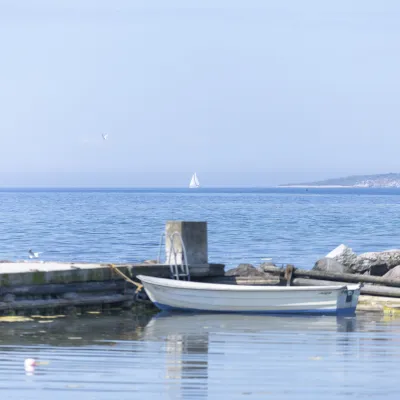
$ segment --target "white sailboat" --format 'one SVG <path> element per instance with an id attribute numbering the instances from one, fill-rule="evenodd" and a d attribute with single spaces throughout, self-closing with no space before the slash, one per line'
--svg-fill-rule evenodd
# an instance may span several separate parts
<path id="1" fill-rule="evenodd" d="M 200 185 L 196 172 L 195 172 L 192 177 L 189 185 L 189 188 L 199 188 L 200 186 Z"/>

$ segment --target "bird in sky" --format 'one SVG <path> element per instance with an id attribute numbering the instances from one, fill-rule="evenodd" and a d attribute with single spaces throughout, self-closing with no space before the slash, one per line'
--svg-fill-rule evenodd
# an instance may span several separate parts
<path id="1" fill-rule="evenodd" d="M 102 134 L 103 140 L 107 140 L 108 138 L 108 134 Z"/>

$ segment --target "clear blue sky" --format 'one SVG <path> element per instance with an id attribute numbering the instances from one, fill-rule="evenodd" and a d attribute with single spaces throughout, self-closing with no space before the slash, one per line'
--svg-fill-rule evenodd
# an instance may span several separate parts
<path id="1" fill-rule="evenodd" d="M 393 0 L 338 0 L 332 1 L 310 0 L 203 0 L 199 1 L 69 0 L 0 0 L 0 133 L 1 137 L 0 186 L 36 185 L 43 186 L 186 186 L 195 170 L 204 186 L 256 185 L 261 186 L 363 173 L 400 172 L 400 2 Z M 109 142 L 102 141 L 102 132 L 109 133 Z"/>

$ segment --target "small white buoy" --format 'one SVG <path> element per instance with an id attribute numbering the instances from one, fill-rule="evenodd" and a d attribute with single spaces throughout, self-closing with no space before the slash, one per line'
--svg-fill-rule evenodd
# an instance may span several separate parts
<path id="1" fill-rule="evenodd" d="M 35 367 L 38 365 L 35 359 L 29 358 L 27 359 L 25 359 L 24 364 L 25 371 L 29 373 L 33 373 L 35 371 Z"/>

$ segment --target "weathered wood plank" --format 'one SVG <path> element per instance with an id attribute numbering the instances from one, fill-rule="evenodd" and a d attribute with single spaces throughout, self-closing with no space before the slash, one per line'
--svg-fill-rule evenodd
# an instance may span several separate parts
<path id="1" fill-rule="evenodd" d="M 123 280 L 119 280 L 117 281 L 91 282 L 83 283 L 61 284 L 49 284 L 27 285 L 22 286 L 0 287 L 0 295 L 13 294 L 17 296 L 23 296 L 50 295 L 48 294 L 57 295 L 72 292 L 78 293 L 83 292 L 98 292 L 117 291 L 121 291 L 127 288 L 133 288 L 133 286 Z"/>
<path id="2" fill-rule="evenodd" d="M 52 308 L 74 306 L 81 306 L 96 305 L 117 303 L 121 303 L 127 301 L 134 301 L 134 295 L 123 295 L 119 294 L 117 295 L 93 296 L 84 296 L 71 299 L 61 299 L 39 300 L 23 300 L 11 302 L 0 302 L 0 311 L 5 311 L 35 309 Z"/>

